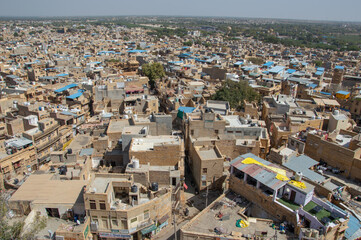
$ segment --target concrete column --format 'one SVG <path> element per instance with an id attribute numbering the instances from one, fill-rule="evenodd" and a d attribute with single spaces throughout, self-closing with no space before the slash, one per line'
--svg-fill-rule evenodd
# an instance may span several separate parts
<path id="1" fill-rule="evenodd" d="M 278 193 L 278 189 L 276 189 L 275 191 L 274 189 L 273 196 L 273 201 L 276 201 L 276 198 Z"/>
<path id="2" fill-rule="evenodd" d="M 246 182 L 247 180 L 247 175 L 248 174 L 244 173 L 244 177 L 243 181 Z"/>

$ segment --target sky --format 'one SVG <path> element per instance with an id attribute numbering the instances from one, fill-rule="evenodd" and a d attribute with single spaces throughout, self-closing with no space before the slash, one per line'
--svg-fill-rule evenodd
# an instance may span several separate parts
<path id="1" fill-rule="evenodd" d="M 22 16 L 26 17 L 33 16 L 103 16 L 142 15 L 188 16 L 215 16 L 238 17 L 265 18 L 298 19 L 312 20 L 351 21 L 356 21 L 361 22 L 361 0 L 258 0 L 0 0 L 0 16 Z"/>

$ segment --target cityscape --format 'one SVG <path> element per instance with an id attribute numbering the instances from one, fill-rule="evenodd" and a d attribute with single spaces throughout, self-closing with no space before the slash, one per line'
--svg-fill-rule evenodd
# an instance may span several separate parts
<path id="1" fill-rule="evenodd" d="M 256 17 L 227 16 L 222 17 L 167 15 L 84 16 L 64 13 L 68 17 L 56 16 L 9 15 L 0 11 L 0 239 L 109 240 L 113 239 L 196 240 L 274 239 L 325 240 L 361 239 L 361 21 L 339 19 Z"/>

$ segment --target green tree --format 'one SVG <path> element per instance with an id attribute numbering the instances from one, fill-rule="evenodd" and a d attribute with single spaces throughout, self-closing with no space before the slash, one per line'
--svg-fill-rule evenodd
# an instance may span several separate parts
<path id="1" fill-rule="evenodd" d="M 192 46 L 193 44 L 193 42 L 191 41 L 187 41 L 182 44 L 185 46 Z"/>
<path id="2" fill-rule="evenodd" d="M 323 63 L 321 60 L 315 60 L 314 63 L 316 67 L 322 67 Z"/>
<path id="3" fill-rule="evenodd" d="M 38 232 L 46 227 L 46 218 L 44 217 L 36 216 L 34 222 L 30 225 L 25 233 L 23 232 L 25 223 L 23 222 L 25 221 L 17 221 L 11 224 L 9 223 L 6 215 L 8 211 L 8 207 L 5 200 L 4 199 L 3 195 L 0 195 L 0 235 L 2 240 L 10 240 L 14 239 L 21 240 L 30 240 L 35 239 L 35 236 Z"/>
<path id="4" fill-rule="evenodd" d="M 248 83 L 243 81 L 241 82 L 235 82 L 230 80 L 226 80 L 222 85 L 221 88 L 216 91 L 216 92 L 212 97 L 213 100 L 218 100 L 227 101 L 229 102 L 231 107 L 234 108 L 240 107 L 240 104 L 244 101 L 242 100 L 252 101 L 256 100 L 259 101 L 260 99 L 260 95 L 251 87 L 247 84 Z"/>
<path id="5" fill-rule="evenodd" d="M 155 86 L 155 81 L 165 76 L 164 68 L 163 67 L 160 63 L 149 63 L 147 64 L 143 64 L 142 66 L 142 70 L 143 74 L 149 78 L 149 84 L 151 87 L 152 90 Z"/>

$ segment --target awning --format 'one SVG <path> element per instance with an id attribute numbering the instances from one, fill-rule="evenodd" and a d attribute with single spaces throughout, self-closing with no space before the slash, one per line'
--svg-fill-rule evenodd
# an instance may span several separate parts
<path id="1" fill-rule="evenodd" d="M 155 230 L 156 230 L 157 226 L 156 228 L 155 224 L 154 224 L 150 225 L 150 226 L 145 228 L 141 230 L 142 235 L 148 234 L 149 233 Z"/>
<path id="2" fill-rule="evenodd" d="M 167 221 L 169 218 L 168 214 L 166 214 L 166 215 L 159 219 L 158 222 L 160 224 L 161 224 Z"/>
<path id="3" fill-rule="evenodd" d="M 117 239 L 121 238 L 126 239 L 131 239 L 131 235 L 127 234 L 113 233 L 99 233 L 99 236 L 103 238 L 112 238 Z"/>

